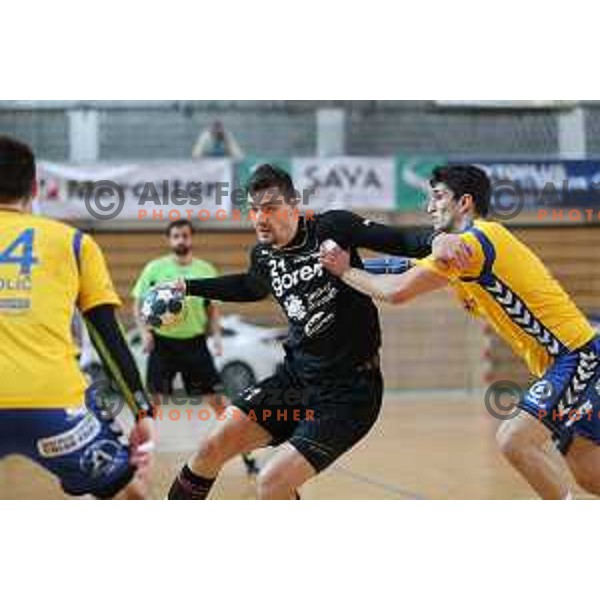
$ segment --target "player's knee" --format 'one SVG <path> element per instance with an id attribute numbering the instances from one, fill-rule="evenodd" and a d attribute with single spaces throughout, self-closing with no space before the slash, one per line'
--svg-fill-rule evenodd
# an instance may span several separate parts
<path id="1" fill-rule="evenodd" d="M 258 497 L 263 500 L 270 499 L 275 499 L 288 498 L 293 494 L 294 490 L 289 480 L 281 469 L 272 469 L 266 468 L 258 474 L 256 484 Z"/>

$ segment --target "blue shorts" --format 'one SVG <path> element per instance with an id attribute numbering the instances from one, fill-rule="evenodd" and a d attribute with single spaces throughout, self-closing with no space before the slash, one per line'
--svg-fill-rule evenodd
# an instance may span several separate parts
<path id="1" fill-rule="evenodd" d="M 545 374 L 528 389 L 520 405 L 522 409 L 540 420 L 552 432 L 557 448 L 565 455 L 575 435 L 582 436 L 600 445 L 600 335 L 584 346 L 575 351 L 559 356 Z"/>
<path id="2" fill-rule="evenodd" d="M 86 406 L 79 409 L 30 409 L 0 410 L 0 458 L 13 454 L 25 456 L 56 476 L 67 494 L 76 496 L 90 494 L 102 499 L 112 498 L 130 482 L 135 472 L 129 461 L 130 455 L 128 441 L 117 423 L 112 417 L 101 411 L 96 400 L 96 390 L 92 387 L 86 391 Z"/>

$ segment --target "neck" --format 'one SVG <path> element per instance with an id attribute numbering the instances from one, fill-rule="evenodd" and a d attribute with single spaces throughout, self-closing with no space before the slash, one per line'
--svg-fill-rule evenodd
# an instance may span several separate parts
<path id="1" fill-rule="evenodd" d="M 290 228 L 286 235 L 280 240 L 273 244 L 273 247 L 278 248 L 282 248 L 286 246 L 294 239 L 298 232 L 299 222 L 299 218 L 292 219 Z"/>
<path id="2" fill-rule="evenodd" d="M 24 202 L 20 201 L 12 203 L 0 203 L 0 211 L 18 212 L 21 213 L 25 212 L 26 208 Z"/>
<path id="3" fill-rule="evenodd" d="M 180 265 L 185 266 L 191 264 L 193 257 L 192 253 L 191 252 L 185 255 L 180 255 L 174 254 L 175 261 Z"/>
<path id="4" fill-rule="evenodd" d="M 465 214 L 460 217 L 454 224 L 452 228 L 452 233 L 458 233 L 464 231 L 473 225 L 474 217 L 472 214 Z"/>

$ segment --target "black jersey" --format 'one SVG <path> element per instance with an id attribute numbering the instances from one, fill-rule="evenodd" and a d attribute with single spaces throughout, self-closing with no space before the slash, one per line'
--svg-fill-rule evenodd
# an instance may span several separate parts
<path id="1" fill-rule="evenodd" d="M 381 332 L 377 310 L 371 298 L 355 290 L 327 271 L 319 262 L 319 246 L 324 241 L 330 239 L 351 252 L 351 265 L 360 268 L 363 264 L 356 248 L 363 247 L 388 253 L 413 257 L 423 257 L 430 253 L 430 234 L 426 232 L 404 231 L 377 224 L 346 211 L 331 211 L 306 219 L 301 218 L 295 238 L 285 247 L 279 248 L 259 243 L 252 249 L 249 273 L 210 280 L 205 279 L 188 282 L 188 293 L 225 300 L 240 301 L 259 300 L 272 293 L 286 315 L 289 323 L 289 334 L 286 346 L 287 356 L 299 374 L 312 378 L 351 370 L 375 355 L 381 344 Z"/>

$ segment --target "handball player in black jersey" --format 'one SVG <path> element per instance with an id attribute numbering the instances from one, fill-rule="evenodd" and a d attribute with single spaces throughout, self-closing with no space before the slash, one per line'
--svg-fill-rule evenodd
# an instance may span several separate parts
<path id="1" fill-rule="evenodd" d="M 356 248 L 361 247 L 381 252 L 418 258 L 432 253 L 440 261 L 469 262 L 468 251 L 456 235 L 443 234 L 435 238 L 427 231 L 402 231 L 372 222 L 346 211 L 331 211 L 315 215 L 300 215 L 296 209 L 296 194 L 290 176 L 284 171 L 268 164 L 256 168 L 247 187 L 258 243 L 251 251 L 249 272 L 209 279 L 190 280 L 173 283 L 188 295 L 223 301 L 242 302 L 259 301 L 272 294 L 288 318 L 289 332 L 284 363 L 273 376 L 246 390 L 206 438 L 175 479 L 169 492 L 169 499 L 205 499 L 222 466 L 235 456 L 270 444 L 278 448 L 257 477 L 258 496 L 262 499 L 296 499 L 301 486 L 345 453 L 367 434 L 377 420 L 382 402 L 383 384 L 379 358 L 381 333 L 377 309 L 370 298 L 354 290 L 326 271 L 320 263 L 319 246 L 329 239 L 350 252 L 353 266 L 363 265 Z"/>

